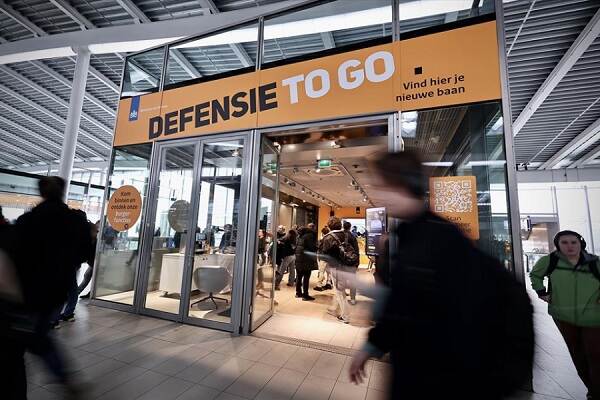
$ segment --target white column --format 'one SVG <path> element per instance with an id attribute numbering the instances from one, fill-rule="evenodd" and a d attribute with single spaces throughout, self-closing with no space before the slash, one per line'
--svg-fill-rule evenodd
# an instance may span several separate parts
<path id="1" fill-rule="evenodd" d="M 80 121 L 90 59 L 90 52 L 88 48 L 76 48 L 77 57 L 70 98 L 69 107 L 64 135 L 63 144 L 59 169 L 59 176 L 63 178 L 67 184 L 66 191 L 67 195 L 71 177 L 74 160 Z"/>

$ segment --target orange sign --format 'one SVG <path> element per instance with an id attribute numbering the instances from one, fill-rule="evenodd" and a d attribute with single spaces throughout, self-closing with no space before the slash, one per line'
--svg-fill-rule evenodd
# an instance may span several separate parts
<path id="1" fill-rule="evenodd" d="M 108 203 L 107 217 L 110 224 L 116 231 L 125 231 L 131 228 L 139 219 L 141 212 L 142 201 L 140 193 L 134 186 L 127 185 L 119 188 L 113 193 Z"/>
<path id="2" fill-rule="evenodd" d="M 114 142 L 115 146 L 228 131 L 243 130 L 352 116 L 439 107 L 492 100 L 501 98 L 496 22 L 487 22 L 461 28 L 282 66 L 213 81 L 200 83 L 152 94 L 121 100 Z"/>
<path id="3" fill-rule="evenodd" d="M 476 176 L 448 176 L 446 177 L 434 177 L 430 178 L 430 207 L 432 211 L 454 223 L 462 230 L 465 235 L 471 239 L 475 240 L 479 239 L 479 228 L 476 183 Z"/>

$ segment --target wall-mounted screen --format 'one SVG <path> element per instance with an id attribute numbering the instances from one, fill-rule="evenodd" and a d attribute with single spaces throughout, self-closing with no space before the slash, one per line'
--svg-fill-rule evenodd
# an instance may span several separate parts
<path id="1" fill-rule="evenodd" d="M 366 208 L 366 254 L 372 256 L 377 256 L 378 254 L 377 250 L 380 237 L 387 232 L 387 218 L 386 209 L 382 206 L 377 208 Z"/>

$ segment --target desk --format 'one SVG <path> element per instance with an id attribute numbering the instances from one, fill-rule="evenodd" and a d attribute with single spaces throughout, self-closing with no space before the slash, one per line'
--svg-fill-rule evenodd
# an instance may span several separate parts
<path id="1" fill-rule="evenodd" d="M 162 266 L 160 276 L 159 290 L 169 293 L 181 293 L 181 287 L 183 280 L 183 272 L 185 255 L 178 253 L 163 254 L 162 261 Z M 235 254 L 206 254 L 204 255 L 195 255 L 193 270 L 195 270 L 201 266 L 208 267 L 222 267 L 226 268 L 231 278 L 233 274 L 233 270 L 235 258 Z M 191 290 L 199 290 L 190 277 L 192 281 Z M 232 284 L 230 280 L 228 287 Z"/>

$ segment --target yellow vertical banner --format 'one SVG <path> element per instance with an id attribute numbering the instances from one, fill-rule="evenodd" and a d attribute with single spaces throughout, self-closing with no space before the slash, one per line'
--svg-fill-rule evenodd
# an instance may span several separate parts
<path id="1" fill-rule="evenodd" d="M 473 240 L 479 239 L 479 227 L 477 201 L 476 176 L 448 176 L 446 177 L 431 177 L 429 182 L 430 188 L 430 207 L 432 211 L 457 225 L 466 236 Z"/>

